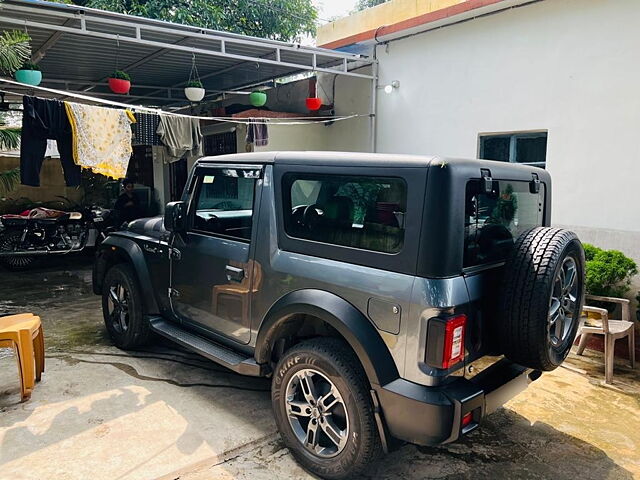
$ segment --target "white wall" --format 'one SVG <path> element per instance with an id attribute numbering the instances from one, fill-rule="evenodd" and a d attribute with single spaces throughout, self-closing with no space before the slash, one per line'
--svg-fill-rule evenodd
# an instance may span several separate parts
<path id="1" fill-rule="evenodd" d="M 547 167 L 553 178 L 553 223 L 634 232 L 640 232 L 640 86 L 640 0 L 545 0 L 536 3 L 390 43 L 387 53 L 383 45 L 377 48 L 381 85 L 399 79 L 401 87 L 391 94 L 378 93 L 378 151 L 433 154 L 458 157 L 478 157 L 478 133 L 535 130 L 548 130 Z"/>

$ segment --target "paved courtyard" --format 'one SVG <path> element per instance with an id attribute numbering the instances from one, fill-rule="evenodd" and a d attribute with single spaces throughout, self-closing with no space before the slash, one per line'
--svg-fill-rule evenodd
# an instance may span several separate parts
<path id="1" fill-rule="evenodd" d="M 271 414 L 267 380 L 243 377 L 168 344 L 159 344 L 137 352 L 123 352 L 110 346 L 102 322 L 99 298 L 91 294 L 91 263 L 87 258 L 70 258 L 44 269 L 26 273 L 0 272 L 0 314 L 31 311 L 41 316 L 44 325 L 47 355 L 46 370 L 30 401 L 20 404 L 15 362 L 8 350 L 0 350 L 0 479 L 170 479 L 193 480 L 216 479 L 313 479 L 297 466 L 279 440 Z M 620 358 L 612 386 L 603 386 L 602 353 L 587 351 L 586 357 L 571 356 L 565 367 L 545 375 L 502 409 L 488 417 L 481 428 L 456 444 L 434 448 L 404 446 L 381 460 L 362 476 L 368 479 L 486 478 L 623 479 L 640 478 L 640 370 L 631 371 Z"/>

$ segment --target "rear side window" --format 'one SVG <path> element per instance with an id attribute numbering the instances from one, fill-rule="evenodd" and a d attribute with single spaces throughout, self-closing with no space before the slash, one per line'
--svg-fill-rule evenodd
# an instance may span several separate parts
<path id="1" fill-rule="evenodd" d="M 540 193 L 531 193 L 529 182 L 500 180 L 492 182 L 493 187 L 490 193 L 481 191 L 479 179 L 468 182 L 466 189 L 465 230 L 465 242 L 464 267 L 470 267 L 503 261 L 509 253 L 515 241 L 521 233 L 531 228 L 542 225 L 545 193 L 544 184 L 540 184 Z"/>
<path id="2" fill-rule="evenodd" d="M 291 237 L 331 244 L 386 253 L 397 253 L 401 251 L 404 243 L 406 204 L 407 200 L 407 186 L 401 178 L 340 175 L 314 175 L 296 174 L 285 174 L 283 179 L 285 232 Z"/>

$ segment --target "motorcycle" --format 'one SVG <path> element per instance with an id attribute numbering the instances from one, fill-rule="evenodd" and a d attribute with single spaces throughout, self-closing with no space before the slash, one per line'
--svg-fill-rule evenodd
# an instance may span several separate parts
<path id="1" fill-rule="evenodd" d="M 63 255 L 82 252 L 87 248 L 98 246 L 101 241 L 105 239 L 109 232 L 116 229 L 115 217 L 109 209 L 94 206 L 89 208 L 80 207 L 70 212 L 49 209 L 40 207 L 24 212 L 19 215 L 0 215 L 0 265 L 12 271 L 25 270 L 34 266 L 37 260 L 42 257 L 52 255 Z"/>

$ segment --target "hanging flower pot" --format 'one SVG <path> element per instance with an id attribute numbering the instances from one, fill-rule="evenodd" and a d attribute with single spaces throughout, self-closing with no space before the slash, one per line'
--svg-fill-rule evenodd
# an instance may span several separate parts
<path id="1" fill-rule="evenodd" d="M 249 96 L 249 100 L 252 106 L 257 107 L 261 107 L 265 105 L 267 101 L 267 95 L 265 92 L 261 91 L 252 91 Z"/>
<path id="2" fill-rule="evenodd" d="M 185 96 L 188 100 L 192 102 L 200 102 L 204 97 L 205 93 L 205 89 L 200 81 L 189 81 L 184 89 Z"/>
<path id="3" fill-rule="evenodd" d="M 126 72 L 120 71 L 115 71 L 109 76 L 108 81 L 109 88 L 115 93 L 120 94 L 127 94 L 131 87 L 131 81 L 130 77 Z"/>
<path id="4" fill-rule="evenodd" d="M 322 99 L 317 97 L 309 97 L 307 98 L 306 99 L 306 105 L 309 111 L 316 111 L 320 109 L 322 105 Z"/>
<path id="5" fill-rule="evenodd" d="M 20 69 L 15 72 L 14 77 L 17 81 L 28 85 L 37 86 L 41 83 L 42 79 L 42 73 L 39 66 L 35 64 L 29 63 L 25 63 Z"/>

